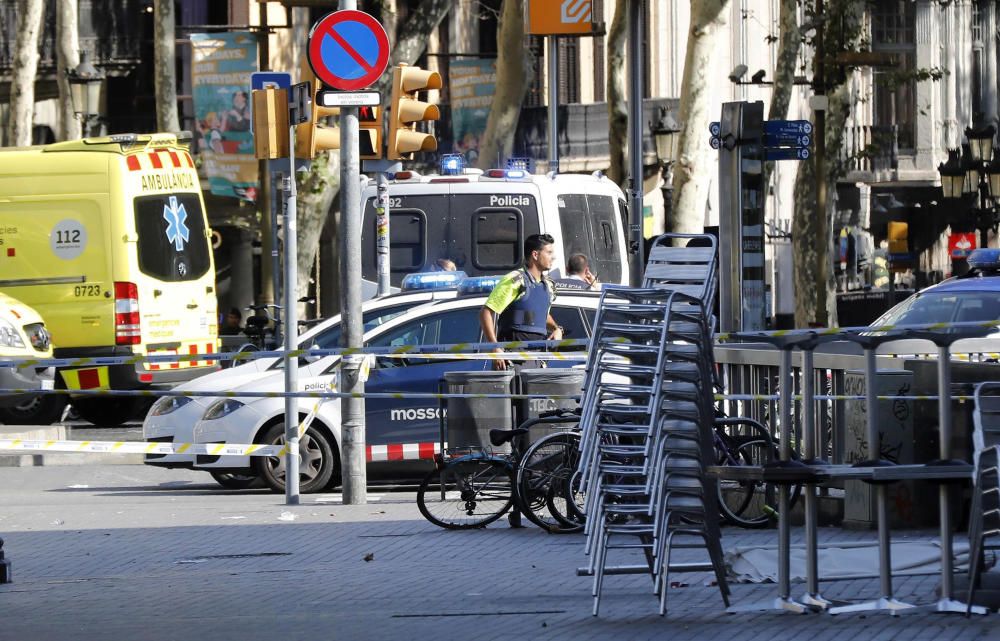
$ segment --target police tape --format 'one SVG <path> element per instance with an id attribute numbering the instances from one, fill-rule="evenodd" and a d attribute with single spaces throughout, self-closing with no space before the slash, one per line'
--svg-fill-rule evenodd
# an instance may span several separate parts
<path id="1" fill-rule="evenodd" d="M 45 367 L 70 368 L 97 366 L 173 363 L 200 361 L 228 361 L 239 362 L 265 358 L 292 359 L 308 357 L 323 358 L 331 356 L 368 355 L 392 358 L 407 358 L 411 357 L 465 360 L 486 360 L 519 358 L 530 360 L 584 360 L 587 352 L 581 351 L 578 355 L 561 354 L 555 351 L 531 352 L 532 349 L 556 350 L 582 347 L 586 349 L 590 344 L 589 339 L 566 339 L 557 341 L 516 341 L 485 343 L 465 343 L 353 348 L 315 348 L 286 351 L 281 350 L 259 351 L 216 352 L 203 354 L 144 354 L 128 356 L 108 356 L 38 359 L 40 358 L 8 357 L 0 358 L 0 368 L 41 368 Z M 626 339 L 614 338 L 607 341 L 614 343 L 626 343 Z M 495 349 L 505 349 L 503 353 L 496 353 Z M 481 352 L 474 350 L 491 350 Z"/>
<path id="2" fill-rule="evenodd" d="M 243 456 L 284 456 L 290 450 L 283 445 L 211 443 L 178 443 L 119 441 L 75 441 L 53 440 L 0 439 L 0 451 L 48 452 L 108 453 L 127 454 L 158 454 L 163 455 L 180 454 L 220 456 L 230 455 Z"/>
<path id="3" fill-rule="evenodd" d="M 516 341 L 485 343 L 468 343 L 349 348 L 317 348 L 280 351 L 233 352 L 201 354 L 147 354 L 128 356 L 53 358 L 46 359 L 15 357 L 0 358 L 0 368 L 40 368 L 44 367 L 71 368 L 98 366 L 173 363 L 200 361 L 231 361 L 235 363 L 264 358 L 297 358 L 310 357 L 321 358 L 340 355 L 370 355 L 392 358 L 420 358 L 466 360 L 585 360 L 587 351 L 575 355 L 549 351 L 535 353 L 524 350 L 536 349 L 557 350 L 577 347 L 590 348 L 590 339 L 565 339 L 557 341 Z M 932 333 L 960 329 L 970 330 L 969 339 L 975 336 L 974 329 L 982 331 L 1000 326 L 1000 320 L 940 323 L 795 329 L 751 332 L 735 332 L 715 334 L 714 339 L 720 342 L 758 342 L 767 338 L 852 336 L 864 334 L 928 331 Z M 628 343 L 627 338 L 606 338 L 609 343 Z M 501 353 L 491 351 L 499 348 L 507 351 Z M 474 350 L 492 350 L 478 353 Z M 907 338 L 901 335 L 896 340 Z"/>
<path id="4" fill-rule="evenodd" d="M 714 394 L 714 401 L 762 401 L 771 402 L 780 400 L 780 395 L 738 394 Z M 902 400 L 935 401 L 939 399 L 939 395 L 878 395 L 874 398 L 879 401 Z M 849 395 L 818 394 L 811 397 L 816 401 L 833 401 L 868 400 L 866 395 Z M 972 401 L 974 397 L 969 395 L 951 395 L 950 399 L 964 402 Z M 803 401 L 805 397 L 801 394 L 791 395 L 791 401 Z"/>
<path id="5" fill-rule="evenodd" d="M 364 399 L 368 398 L 404 400 L 409 399 L 504 399 L 527 400 L 535 399 L 576 400 L 580 399 L 580 395 L 552 394 L 478 393 L 387 392 L 345 392 L 329 391 L 265 392 L 243 391 L 187 391 L 142 389 L 138 390 L 123 390 L 101 389 L 74 390 L 62 389 L 43 390 L 19 388 L 0 388 L 0 395 L 53 394 L 88 397 L 134 396 L 141 397 L 206 397 L 222 399 L 259 398 L 301 398 L 320 399 L 351 398 Z"/>

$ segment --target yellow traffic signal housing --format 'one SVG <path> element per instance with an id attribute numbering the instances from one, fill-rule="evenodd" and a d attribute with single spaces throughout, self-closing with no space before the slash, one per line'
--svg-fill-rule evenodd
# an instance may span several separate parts
<path id="1" fill-rule="evenodd" d="M 252 91 L 253 130 L 255 149 L 255 157 L 260 160 L 288 157 L 289 135 L 287 99 L 287 93 L 285 89 L 268 88 Z"/>
<path id="2" fill-rule="evenodd" d="M 379 108 L 372 106 L 360 106 L 359 111 L 359 157 L 363 160 L 377 160 L 382 158 L 382 125 Z"/>
<path id="3" fill-rule="evenodd" d="M 416 92 L 442 88 L 442 77 L 436 72 L 400 64 L 393 69 L 391 101 L 391 111 L 387 155 L 390 160 L 398 160 L 415 152 L 435 151 L 437 147 L 436 138 L 431 134 L 423 133 L 416 130 L 416 123 L 423 121 L 432 121 L 440 119 L 440 112 L 437 105 L 416 100 Z"/>
<path id="4" fill-rule="evenodd" d="M 896 254 L 901 255 L 909 253 L 908 242 L 908 222 L 889 221 L 888 226 L 888 249 L 890 255 Z"/>
<path id="5" fill-rule="evenodd" d="M 330 127 L 319 124 L 322 120 L 339 114 L 339 108 L 320 107 L 316 99 L 318 93 L 322 88 L 322 82 L 308 69 L 303 68 L 303 80 L 311 83 L 311 102 L 310 119 L 306 122 L 296 126 L 296 143 L 295 154 L 296 158 L 310 159 L 315 158 L 317 151 L 335 150 L 340 148 L 340 132 L 339 127 Z"/>

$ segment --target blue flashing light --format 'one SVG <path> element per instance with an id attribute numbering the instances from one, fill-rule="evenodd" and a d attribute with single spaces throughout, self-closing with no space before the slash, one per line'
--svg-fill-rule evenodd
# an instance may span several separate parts
<path id="1" fill-rule="evenodd" d="M 506 168 L 509 170 L 520 170 L 529 174 L 532 171 L 533 159 L 529 157 L 512 157 L 507 159 L 506 164 Z"/>
<path id="2" fill-rule="evenodd" d="M 966 259 L 970 268 L 984 270 L 1000 270 L 1000 249 L 994 248 L 981 248 L 972 251 Z"/>
<path id="3" fill-rule="evenodd" d="M 522 179 L 526 177 L 527 173 L 526 171 L 520 170 L 511 169 L 506 171 L 506 177 L 514 179 Z"/>
<path id="4" fill-rule="evenodd" d="M 467 277 L 466 273 L 462 271 L 447 271 L 443 272 L 424 272 L 408 274 L 403 279 L 401 286 L 401 291 L 410 291 L 427 290 L 454 287 Z"/>
<path id="5" fill-rule="evenodd" d="M 469 277 L 462 280 L 458 285 L 458 293 L 461 295 L 469 295 L 490 293 L 503 277 L 500 275 L 492 276 Z"/>
<path id="6" fill-rule="evenodd" d="M 440 157 L 440 173 L 443 175 L 462 175 L 465 165 L 465 158 L 460 154 L 447 154 Z"/>

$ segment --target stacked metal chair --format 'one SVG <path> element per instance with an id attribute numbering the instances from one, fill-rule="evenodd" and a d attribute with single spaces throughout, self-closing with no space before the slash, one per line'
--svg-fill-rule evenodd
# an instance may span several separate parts
<path id="1" fill-rule="evenodd" d="M 665 614 L 670 571 L 714 571 L 726 606 L 729 593 L 723 563 L 715 480 L 705 474 L 705 466 L 714 463 L 712 429 L 714 419 L 712 333 L 714 324 L 711 313 L 717 279 L 717 254 L 713 237 L 666 235 L 654 242 L 641 289 L 605 287 L 597 312 L 588 361 L 581 421 L 581 474 L 586 492 L 587 551 L 591 558 L 586 573 L 594 575 L 594 615 L 598 615 L 604 575 L 649 571 L 659 600 L 660 614 Z M 674 548 L 700 547 L 707 550 L 710 564 L 672 564 L 670 560 Z M 609 566 L 609 550 L 642 550 L 646 566 Z M 696 241 L 699 246 L 674 247 L 670 244 L 677 238 Z"/>
<path id="2" fill-rule="evenodd" d="M 966 615 L 971 614 L 974 592 L 979 582 L 984 563 L 983 555 L 985 550 L 1000 548 L 1000 514 L 1000 382 L 978 384 L 975 393 L 974 424 L 973 440 L 974 448 L 975 482 L 969 529 L 970 549 L 970 564 L 968 588 L 966 601 L 967 607 Z"/>

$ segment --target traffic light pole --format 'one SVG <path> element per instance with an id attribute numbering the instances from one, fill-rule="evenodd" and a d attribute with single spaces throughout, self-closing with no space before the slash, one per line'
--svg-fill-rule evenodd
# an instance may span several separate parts
<path id="1" fill-rule="evenodd" d="M 644 254 L 643 219 L 643 112 L 642 108 L 644 71 L 643 64 L 643 19 L 645 11 L 643 0 L 628 0 L 628 69 L 630 79 L 628 145 L 631 177 L 629 210 L 630 216 L 629 236 L 630 270 L 630 283 L 634 288 L 641 284 L 645 265 Z"/>
<path id="2" fill-rule="evenodd" d="M 291 392 L 296 391 L 298 386 L 297 379 L 298 359 L 290 355 L 297 347 L 297 311 L 296 307 L 297 271 L 297 192 L 295 174 L 295 145 L 296 127 L 292 123 L 289 128 L 289 172 L 284 184 L 286 199 L 284 229 L 284 248 L 285 252 L 284 269 L 284 341 L 285 357 L 284 368 L 285 390 Z M 285 474 L 286 505 L 298 505 L 300 501 L 299 492 L 299 446 L 297 398 L 285 396 L 285 441 L 288 447 L 286 455 Z"/>
<path id="3" fill-rule="evenodd" d="M 361 275 L 361 222 L 362 218 L 360 184 L 359 124 L 358 107 L 342 107 L 340 118 L 341 188 L 340 252 L 342 340 L 344 347 L 360 349 L 363 345 Z M 361 355 L 345 355 L 342 359 L 338 390 L 352 395 L 341 398 L 342 490 L 344 504 L 359 505 L 366 503 L 366 461 L 365 414 L 364 383 L 361 373 L 365 357 Z M 357 0 L 339 0 L 339 10 L 353 10 L 357 8 Z"/>
<path id="4" fill-rule="evenodd" d="M 377 196 L 375 209 L 377 264 L 378 283 L 377 296 L 384 296 L 390 294 L 390 202 L 388 192 L 388 176 L 383 170 L 377 173 Z"/>

